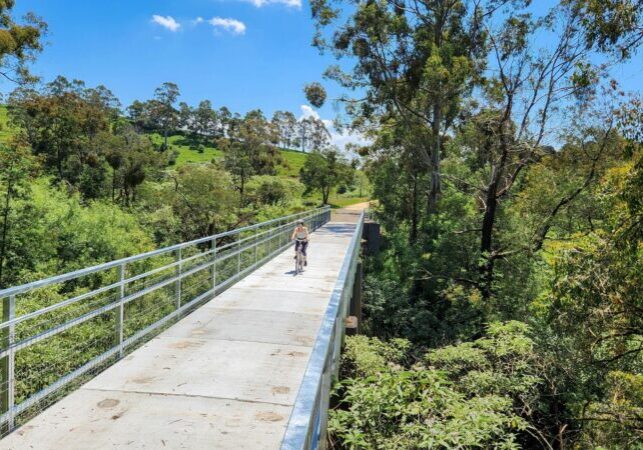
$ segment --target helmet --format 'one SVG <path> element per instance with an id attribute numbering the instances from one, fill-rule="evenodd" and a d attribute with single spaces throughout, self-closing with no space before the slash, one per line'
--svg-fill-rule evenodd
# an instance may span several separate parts
<path id="1" fill-rule="evenodd" d="M 297 225 L 304 225 L 304 221 L 302 220 L 297 220 Z"/>

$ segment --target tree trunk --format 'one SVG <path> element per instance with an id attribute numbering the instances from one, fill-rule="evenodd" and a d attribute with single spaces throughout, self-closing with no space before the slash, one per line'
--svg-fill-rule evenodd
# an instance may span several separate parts
<path id="1" fill-rule="evenodd" d="M 413 175 L 413 184 L 411 200 L 412 201 L 411 210 L 411 227 L 409 239 L 410 244 L 414 244 L 417 240 L 418 232 L 418 203 L 417 199 L 418 197 L 417 193 L 418 187 L 417 175 Z"/>
<path id="2" fill-rule="evenodd" d="M 327 205 L 329 200 L 330 191 L 330 187 L 326 188 L 323 188 L 322 190 L 323 202 L 324 205 Z"/>
<path id="3" fill-rule="evenodd" d="M 440 134 L 441 128 L 440 124 L 442 117 L 441 105 L 439 101 L 436 101 L 433 112 L 433 120 L 432 129 L 434 141 L 433 150 L 431 156 L 431 187 L 429 199 L 429 210 L 434 212 L 437 207 L 437 203 L 440 197 L 441 193 L 440 165 L 441 159 L 441 139 Z"/>

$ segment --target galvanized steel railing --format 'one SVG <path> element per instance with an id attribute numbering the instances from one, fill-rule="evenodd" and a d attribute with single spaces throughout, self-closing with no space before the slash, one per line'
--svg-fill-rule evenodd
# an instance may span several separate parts
<path id="1" fill-rule="evenodd" d="M 273 257 L 291 244 L 290 237 L 295 220 L 305 220 L 310 229 L 317 229 L 329 220 L 331 210 L 327 207 L 277 219 L 161 249 L 0 291 L 0 298 L 3 302 L 3 315 L 0 324 L 0 375 L 0 435 L 6 434 L 73 389 L 113 363 L 157 332 L 226 288 Z"/>
<path id="2" fill-rule="evenodd" d="M 340 354 L 345 332 L 345 321 L 350 305 L 360 255 L 361 241 L 364 219 L 364 213 L 362 213 L 358 222 L 321 325 L 304 377 L 293 408 L 282 444 L 281 450 L 312 450 L 325 447 L 326 431 L 331 387 L 338 374 Z"/>

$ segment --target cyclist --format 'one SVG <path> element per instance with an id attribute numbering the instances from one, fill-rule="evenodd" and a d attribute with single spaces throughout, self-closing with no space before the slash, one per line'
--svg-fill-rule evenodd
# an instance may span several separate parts
<path id="1" fill-rule="evenodd" d="M 307 256 L 306 252 L 309 241 L 309 230 L 305 225 L 303 220 L 298 220 L 295 228 L 291 236 L 291 240 L 295 240 L 295 260 L 296 258 L 296 254 L 301 246 L 301 251 L 304 257 L 304 265 L 307 266 Z"/>

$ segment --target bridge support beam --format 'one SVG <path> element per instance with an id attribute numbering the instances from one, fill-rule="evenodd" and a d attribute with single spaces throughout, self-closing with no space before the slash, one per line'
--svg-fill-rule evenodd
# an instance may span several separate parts
<path id="1" fill-rule="evenodd" d="M 360 334 L 362 330 L 362 294 L 363 272 L 363 266 L 362 262 L 359 262 L 356 269 L 355 278 L 352 295 L 349 308 L 349 316 L 346 322 L 346 335 L 353 335 Z"/>

